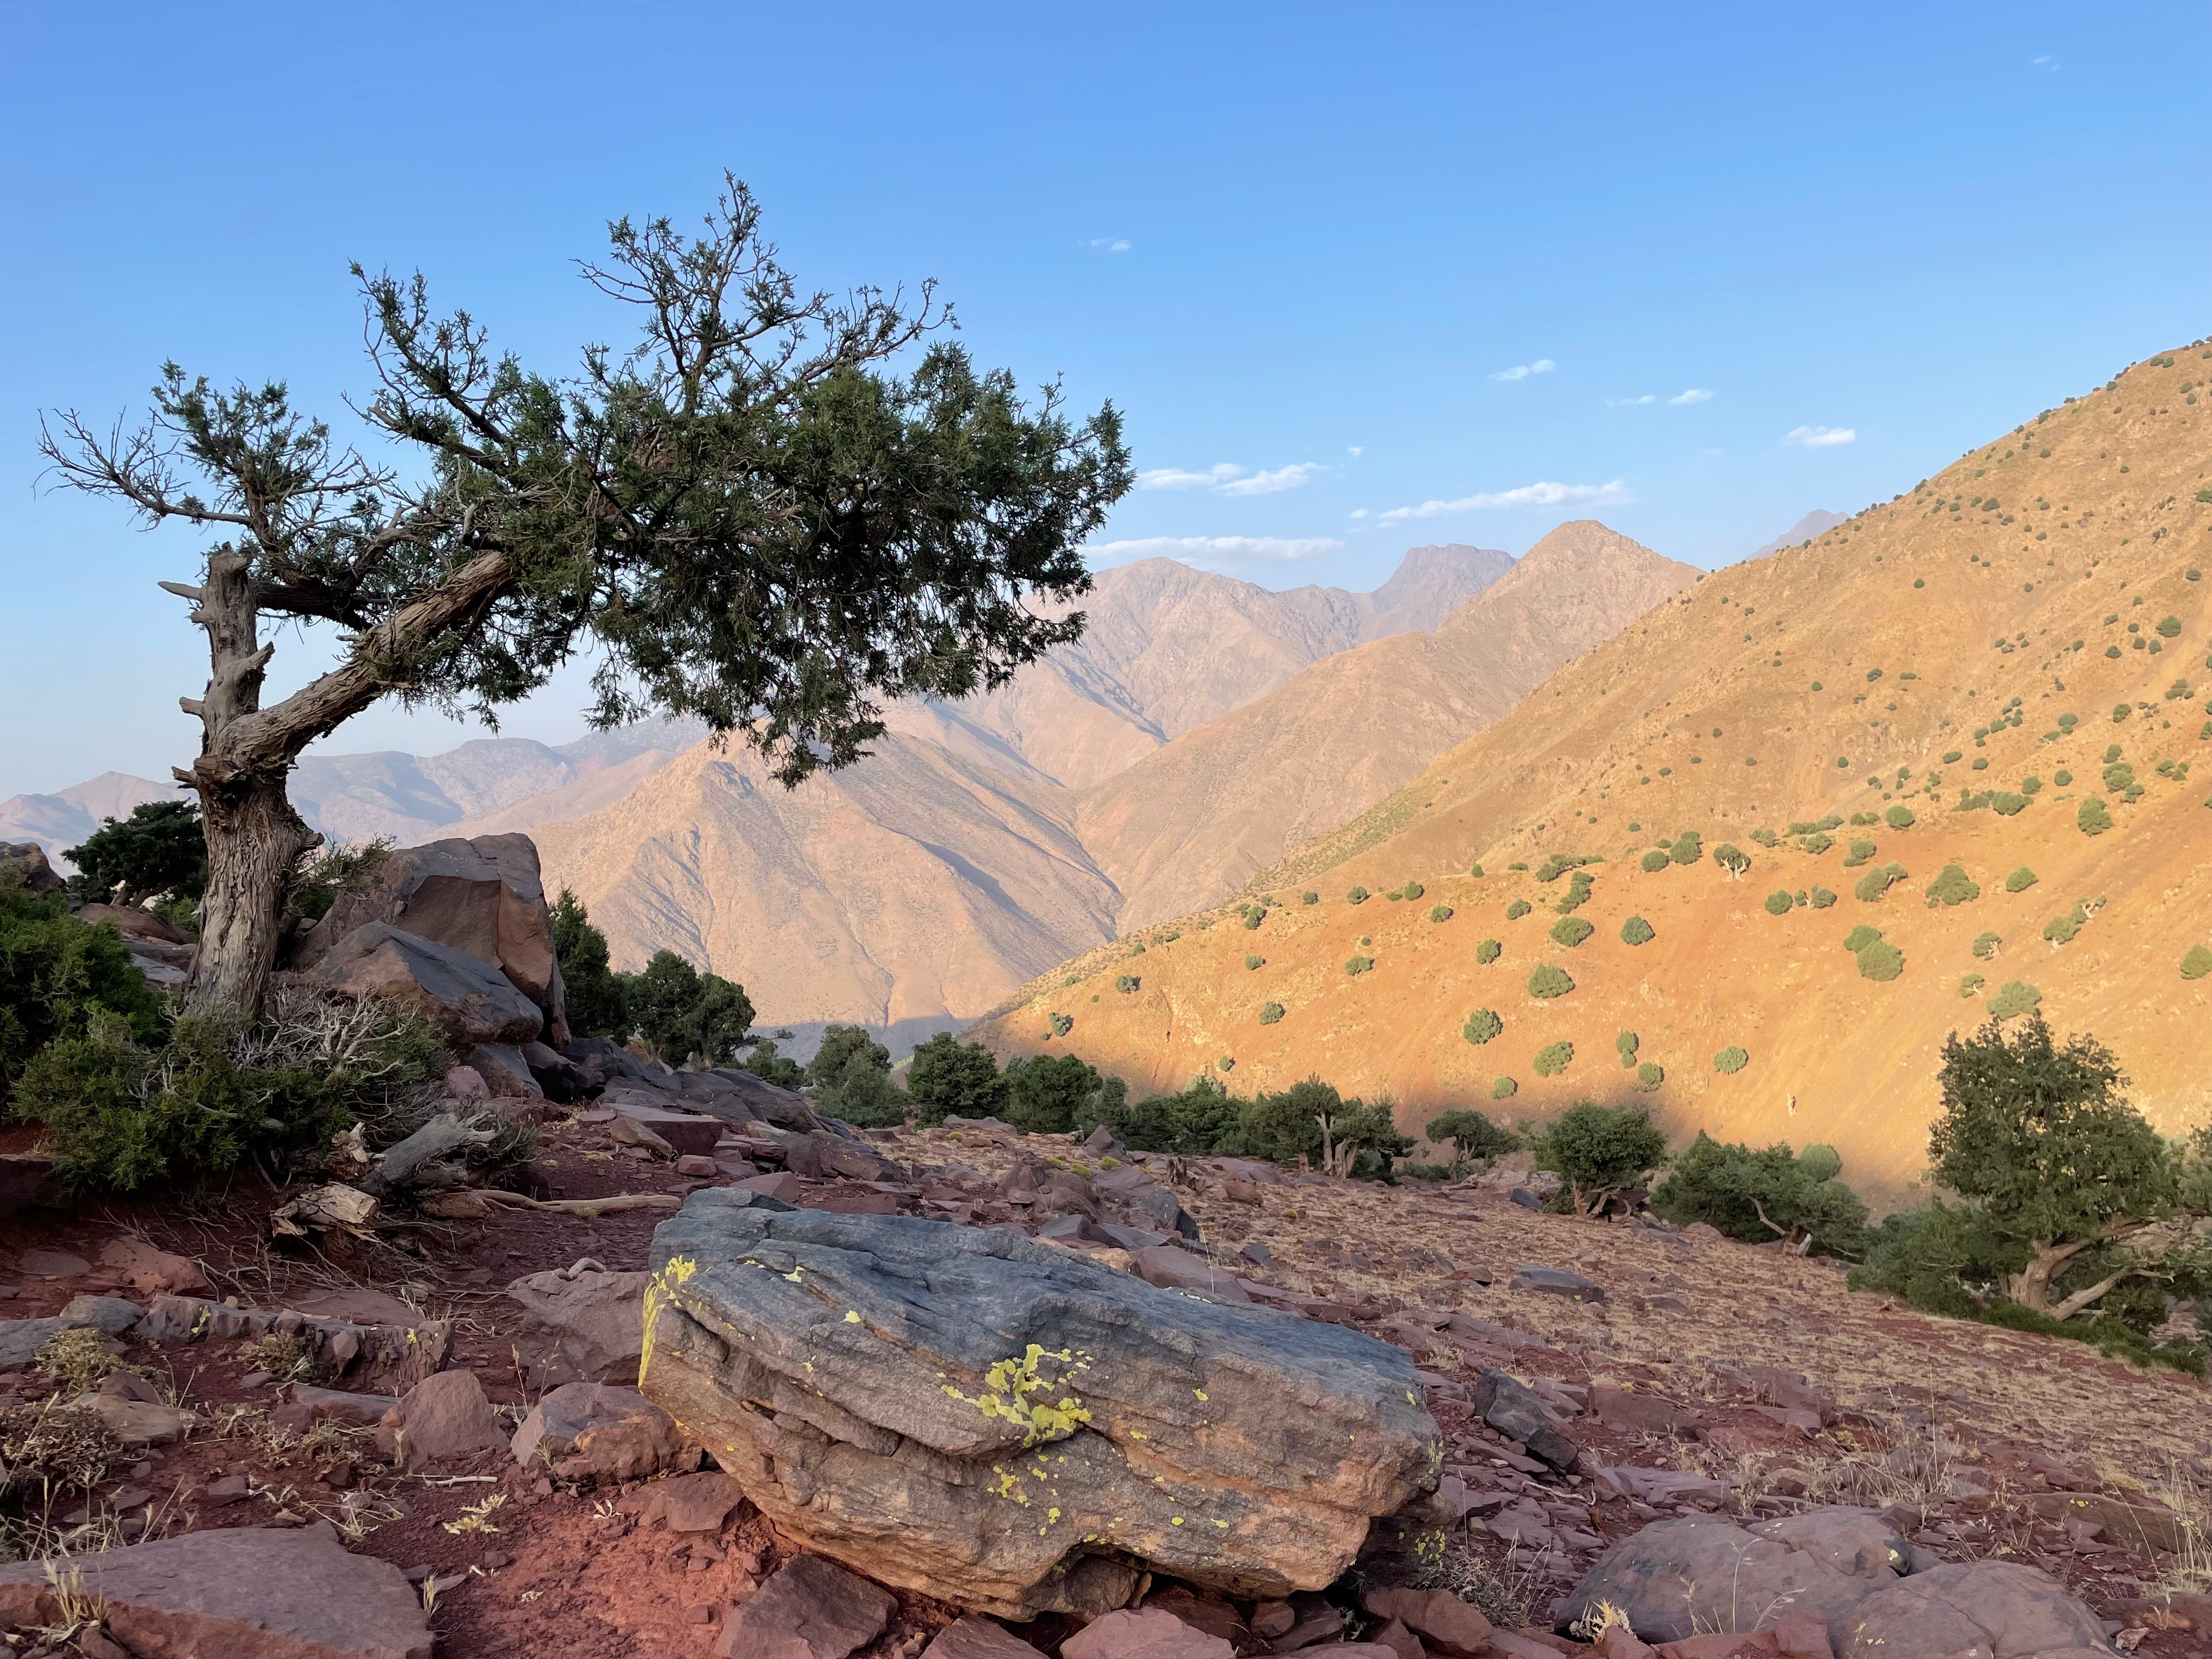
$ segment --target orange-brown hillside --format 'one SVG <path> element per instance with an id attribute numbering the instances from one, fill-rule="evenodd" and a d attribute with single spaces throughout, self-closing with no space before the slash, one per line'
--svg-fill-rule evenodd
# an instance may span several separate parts
<path id="1" fill-rule="evenodd" d="M 1666 1076 L 1647 1097 L 1678 1132 L 1836 1145 L 1862 1185 L 1892 1192 L 1922 1168 L 1940 1044 L 2017 979 L 2060 1030 L 2091 1030 L 2118 1051 L 2153 1121 L 2177 1130 L 2212 1112 L 2212 977 L 2185 979 L 2183 956 L 2212 937 L 2212 757 L 2205 567 L 2212 556 L 2212 349 L 2202 343 L 2156 357 L 1975 451 L 1921 486 L 1800 548 L 1716 573 L 1553 676 L 1511 714 L 1461 744 L 1381 805 L 1254 880 L 1247 895 L 1279 900 L 1256 930 L 1224 909 L 1163 924 L 1141 957 L 1110 945 L 1041 977 L 983 1035 L 1006 1054 L 1039 1048 L 1051 1012 L 1073 1016 L 1066 1046 L 1140 1086 L 1176 1087 L 1209 1066 L 1241 1092 L 1318 1073 L 1352 1091 L 1392 1093 L 1409 1127 L 1448 1105 L 1481 1104 L 1518 1115 L 1638 1092 L 1615 1048 L 1624 1031 Z M 1536 879 L 1550 854 L 1591 857 L 1590 939 L 1571 949 L 1548 937 L 1573 878 Z M 1870 980 L 1842 941 L 1863 923 L 1903 951 L 1901 975 Z M 1705 856 L 1647 873 L 1641 856 L 1693 830 Z M 1955 862 L 1979 894 L 1939 906 L 1927 890 Z M 1528 994 L 1532 969 L 1565 968 L 1575 989 L 1547 1001 Z M 1867 871 L 1895 862 L 1906 874 L 1876 900 L 1855 896 Z M 2087 919 L 2069 943 L 2046 943 L 2045 927 L 2085 900 Z M 1462 1036 L 1470 1012 L 1498 1013 L 1504 1030 L 1480 1046 Z M 1711 854 L 1724 842 L 1751 855 L 1749 873 L 1730 880 Z M 1573 1054 L 1556 1076 L 1537 1075 L 1538 1051 L 1564 1041 Z M 1830 845 L 1789 829 L 1836 817 Z M 2093 836 L 2079 822 L 2094 799 L 2112 822 Z M 1871 861 L 1845 868 L 1854 839 L 1876 843 Z M 1650 943 L 1622 942 L 1631 915 L 1650 925 Z M 1411 903 L 1382 896 L 1411 879 L 1426 890 Z M 1731 1074 L 1714 1063 L 1732 1045 L 1749 1058 Z M 1973 954 L 1984 933 L 2001 936 L 1993 958 Z M 1770 915 L 1772 893 L 1808 899 Z"/>

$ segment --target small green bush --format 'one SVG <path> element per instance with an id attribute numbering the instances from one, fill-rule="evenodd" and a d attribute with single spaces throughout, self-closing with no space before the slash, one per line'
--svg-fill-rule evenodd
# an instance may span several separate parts
<path id="1" fill-rule="evenodd" d="M 1620 936 L 1623 942 L 1632 946 L 1638 946 L 1650 941 L 1656 936 L 1650 923 L 1640 915 L 1632 915 L 1623 923 Z"/>
<path id="2" fill-rule="evenodd" d="M 1416 881 L 1410 881 L 1405 884 L 1401 890 L 1403 898 L 1407 901 L 1415 901 L 1425 896 L 1425 890 L 1423 884 Z"/>
<path id="3" fill-rule="evenodd" d="M 2212 973 L 2212 950 L 2200 943 L 2191 946 L 2180 961 L 2180 975 L 2185 980 L 2195 981 Z"/>
<path id="4" fill-rule="evenodd" d="M 1697 863 L 1703 854 L 1701 834 L 1695 830 L 1686 830 L 1669 849 L 1669 857 L 1674 863 L 1679 866 L 1686 866 Z"/>
<path id="5" fill-rule="evenodd" d="M 1852 928 L 1844 941 L 1844 949 L 1855 954 L 1881 938 L 1881 931 L 1865 924 L 1859 924 Z"/>
<path id="6" fill-rule="evenodd" d="M 1915 815 L 1910 808 L 1900 803 L 1889 806 L 1884 814 L 1885 821 L 1892 830 L 1901 831 L 1911 828 L 1916 822 Z"/>
<path id="7" fill-rule="evenodd" d="M 1732 1075 L 1741 1071 L 1748 1063 L 1750 1057 L 1745 1049 L 1736 1045 L 1729 1045 L 1717 1052 L 1712 1058 L 1715 1069 L 1724 1074 Z"/>
<path id="8" fill-rule="evenodd" d="M 1990 805 L 1997 815 L 2008 817 L 2019 815 L 2029 803 L 2027 796 L 2021 793 L 2002 790 L 1990 793 Z"/>
<path id="9" fill-rule="evenodd" d="M 1364 902 L 1370 896 L 1368 890 L 1362 886 L 1353 886 L 1346 894 L 1347 902 L 1356 905 Z"/>
<path id="10" fill-rule="evenodd" d="M 1429 919 L 1433 923 L 1443 923 L 1450 920 L 1455 913 L 1451 907 L 1446 905 L 1439 904 L 1431 908 Z"/>
<path id="11" fill-rule="evenodd" d="M 1866 864 L 1875 857 L 1878 850 L 1875 842 L 1854 837 L 1850 843 L 1848 856 L 1842 861 L 1844 868 L 1856 868 Z"/>
<path id="12" fill-rule="evenodd" d="M 1484 878 L 1485 872 L 1481 864 L 1478 862 L 1472 866 L 1469 872 L 1471 877 L 1476 878 Z"/>
<path id="13" fill-rule="evenodd" d="M 1637 1069 L 1638 1087 L 1647 1092 L 1656 1090 L 1664 1082 L 1665 1073 L 1662 1066 L 1655 1062 L 1645 1061 L 1638 1063 Z"/>
<path id="14" fill-rule="evenodd" d="M 1889 887 L 1905 877 L 1906 872 L 1901 865 L 1893 862 L 1872 867 L 1863 876 L 1854 888 L 1855 896 L 1863 902 L 1878 902 Z"/>
<path id="15" fill-rule="evenodd" d="M 2049 918 L 2043 929 L 2042 937 L 2048 942 L 2062 946 L 2071 942 L 2079 933 L 2087 919 L 2086 909 L 2078 904 L 2072 911 Z"/>
<path id="16" fill-rule="evenodd" d="M 1790 893 L 1785 890 L 1778 890 L 1770 894 L 1764 902 L 1764 907 L 1767 913 L 1777 917 L 1789 914 L 1794 907 L 1794 901 Z"/>
<path id="17" fill-rule="evenodd" d="M 2029 867 L 2024 866 L 2017 868 L 2008 875 L 2005 884 L 2008 893 L 2016 893 L 2026 890 L 2038 883 L 2039 878 L 2034 872 Z"/>
<path id="18" fill-rule="evenodd" d="M 134 963 L 112 923 L 93 926 L 70 915 L 61 893 L 33 897 L 17 883 L 0 887 L 0 1102 L 35 1054 L 52 1041 L 84 1036 L 94 1015 L 103 1012 L 122 1019 L 131 1040 L 143 1044 L 156 1042 L 166 1026 L 162 1006 Z"/>
<path id="19" fill-rule="evenodd" d="M 1073 1017 L 1062 1012 L 1053 1012 L 1048 1014 L 1048 1024 L 1050 1035 L 1055 1037 L 1065 1036 L 1072 1031 L 1073 1022 Z"/>
<path id="20" fill-rule="evenodd" d="M 1824 854 L 1834 845 L 1834 838 L 1825 832 L 1815 831 L 1801 838 L 1798 844 L 1801 850 L 1810 855 L 1817 856 Z"/>
<path id="21" fill-rule="evenodd" d="M 2112 821 L 2106 803 L 2100 798 L 2091 797 L 2084 799 L 2078 805 L 2076 817 L 2077 828 L 2082 834 L 2091 836 L 2100 835 L 2112 827 Z"/>
<path id="22" fill-rule="evenodd" d="M 1502 1018 L 1494 1011 L 1479 1007 L 1468 1016 L 1462 1026 L 1462 1036 L 1468 1042 L 1479 1046 L 1487 1043 L 1500 1035 L 1504 1028 Z"/>
<path id="23" fill-rule="evenodd" d="M 1571 1061 L 1574 1051 L 1572 1042 L 1562 1040 L 1547 1045 L 1538 1051 L 1532 1060 L 1532 1067 L 1539 1077 L 1551 1078 L 1561 1074 Z"/>
<path id="24" fill-rule="evenodd" d="M 2002 936 L 1994 932 L 1984 932 L 1978 936 L 1972 945 L 1971 952 L 1978 960 L 1991 960 L 1996 956 L 2002 945 Z"/>
<path id="25" fill-rule="evenodd" d="M 1983 975 L 1977 973 L 1969 973 L 1961 977 L 1959 987 L 1959 994 L 1962 999 L 1969 999 L 1977 994 L 1986 981 Z"/>
<path id="26" fill-rule="evenodd" d="M 1862 977 L 1879 982 L 1893 981 L 1901 975 L 1904 961 L 1903 954 L 1899 948 L 1885 940 L 1877 940 L 1856 953 L 1857 968 Z"/>
<path id="27" fill-rule="evenodd" d="M 1540 1000 L 1552 1000 L 1570 994 L 1575 988 L 1574 981 L 1565 970 L 1553 964 L 1546 964 L 1537 968 L 1532 974 L 1527 986 L 1528 994 Z"/>
<path id="28" fill-rule="evenodd" d="M 1516 899 L 1507 908 L 1505 916 L 1508 921 L 1515 921 L 1531 913 L 1534 907 L 1526 899 Z"/>
<path id="29" fill-rule="evenodd" d="M 1317 905 L 1320 902 L 1320 895 L 1316 891 L 1309 890 L 1301 893 L 1301 903 L 1309 906 Z"/>
<path id="30" fill-rule="evenodd" d="M 1592 1197 L 1607 1189 L 1644 1185 L 1647 1175 L 1667 1162 L 1665 1138 L 1644 1108 L 1607 1108 L 1583 1102 L 1563 1113 L 1533 1139 L 1534 1168 L 1559 1174 L 1565 1188 L 1555 1206 L 1579 1213 Z"/>
<path id="31" fill-rule="evenodd" d="M 2040 990 L 2022 980 L 2008 981 L 1998 994 L 1986 1004 L 1991 1017 L 2004 1019 L 2032 1012 L 2040 1005 L 2041 994 Z"/>
<path id="32" fill-rule="evenodd" d="M 1258 1015 L 1259 1023 L 1265 1025 L 1279 1023 L 1285 1016 L 1284 1005 L 1271 1001 L 1264 1003 Z"/>
<path id="33" fill-rule="evenodd" d="M 1255 971 L 1266 965 L 1266 958 L 1257 955 L 1247 955 L 1244 959 L 1244 964 L 1247 971 Z"/>
<path id="34" fill-rule="evenodd" d="M 1249 930 L 1255 930 L 1260 927 L 1265 918 L 1266 912 L 1263 908 L 1255 907 L 1245 913 L 1243 922 L 1244 927 Z"/>
<path id="35" fill-rule="evenodd" d="M 1501 1075 L 1495 1079 L 1492 1089 L 1492 1098 L 1496 1099 L 1510 1098 L 1517 1093 L 1517 1084 L 1512 1077 Z"/>
<path id="36" fill-rule="evenodd" d="M 1641 860 L 1641 867 L 1646 873 L 1655 873 L 1667 868 L 1670 861 L 1667 854 L 1655 848 L 1644 853 Z"/>
<path id="37" fill-rule="evenodd" d="M 1364 955 L 1355 955 L 1348 959 L 1345 965 L 1345 971 L 1348 976 L 1358 976 L 1371 970 L 1374 966 L 1373 958 Z"/>
<path id="38" fill-rule="evenodd" d="M 1487 939 L 1480 942 L 1476 947 L 1475 957 L 1478 963 L 1487 964 L 1498 960 L 1502 952 L 1502 943 L 1495 939 Z"/>
<path id="39" fill-rule="evenodd" d="M 1141 981 L 1139 976 L 1127 974 L 1117 975 L 1113 986 L 1116 991 L 1126 994 L 1134 993 L 1140 988 Z"/>
<path id="40" fill-rule="evenodd" d="M 1979 896 L 1980 887 L 1968 877 L 1962 866 L 1954 863 L 1946 866 L 1937 878 L 1928 885 L 1927 896 L 1931 908 L 1938 905 L 1948 908 L 1972 902 Z"/>
<path id="41" fill-rule="evenodd" d="M 1638 1034 L 1632 1030 L 1625 1030 L 1617 1033 L 1615 1042 L 1616 1050 L 1624 1069 L 1632 1068 L 1635 1064 L 1640 1043 Z"/>
<path id="42" fill-rule="evenodd" d="M 1561 917 L 1550 929 L 1550 936 L 1554 942 L 1566 948 L 1577 947 L 1595 933 L 1594 925 L 1585 919 L 1577 915 Z"/>
<path id="43" fill-rule="evenodd" d="M 1821 909 L 1831 908 L 1838 902 L 1838 895 L 1831 890 L 1816 885 L 1809 890 L 1808 901 L 1812 908 Z"/>

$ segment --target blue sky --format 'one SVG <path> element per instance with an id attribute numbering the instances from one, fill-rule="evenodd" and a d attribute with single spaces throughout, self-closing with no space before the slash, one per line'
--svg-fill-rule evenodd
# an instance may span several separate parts
<path id="1" fill-rule="evenodd" d="M 11 252 L 0 278 L 0 793 L 57 787 L 111 767 L 157 776 L 195 746 L 174 700 L 205 678 L 201 643 L 153 580 L 192 574 L 195 538 L 131 532 L 113 508 L 46 489 L 33 449 L 40 408 L 134 408 L 165 356 L 217 377 L 280 378 L 340 425 L 364 378 L 349 260 L 421 270 L 533 364 L 559 368 L 623 322 L 572 275 L 617 213 L 696 215 L 726 165 L 753 183 L 793 270 L 819 285 L 940 278 L 978 357 L 1121 407 L 1148 482 L 1115 514 L 1104 558 L 1163 550 L 1267 584 L 1374 585 L 1409 545 L 1455 539 L 1519 551 L 1565 518 L 1596 515 L 1669 556 L 1726 563 L 1817 507 L 1849 510 L 1907 487 L 1966 448 L 2142 356 L 2207 331 L 2212 15 L 2201 4 L 1705 7 L 1121 4 L 1112 7 L 419 6 L 17 8 L 0 54 L 0 217 Z M 447 747 L 471 731 L 380 709 L 338 733 L 334 749 Z M 506 726 L 555 741 L 579 732 L 574 686 L 556 686 Z M 288 686 L 313 669 L 319 645 L 286 636 L 274 672 Z"/>

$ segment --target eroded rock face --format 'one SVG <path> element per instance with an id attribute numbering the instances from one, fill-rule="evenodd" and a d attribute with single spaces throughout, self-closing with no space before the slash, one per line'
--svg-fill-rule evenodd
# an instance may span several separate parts
<path id="1" fill-rule="evenodd" d="M 579 1381 L 632 1386 L 637 1382 L 643 1341 L 643 1303 L 649 1274 L 573 1269 L 548 1271 L 520 1278 L 507 1286 L 505 1294 L 524 1309 L 526 1316 L 518 1343 L 532 1388 L 550 1388 Z"/>
<path id="2" fill-rule="evenodd" d="M 1435 1484 L 1442 1450 L 1408 1357 L 1363 1334 L 1255 1307 L 1222 1306 L 1163 1289 L 1014 1233 L 907 1218 L 793 1211 L 757 1194 L 719 1188 L 696 1193 L 655 1234 L 641 1389 L 710 1452 L 781 1530 L 883 1582 L 1018 1619 L 1049 1608 L 1096 1613 L 1124 1605 L 1146 1568 L 1243 1595 L 1325 1587 L 1354 1560 L 1372 1522 Z"/>
<path id="3" fill-rule="evenodd" d="M 538 1036 L 544 1025 L 542 1012 L 495 967 L 470 953 L 378 921 L 354 929 L 332 943 L 315 963 L 312 975 L 319 983 L 352 996 L 376 996 L 402 1003 L 440 1027 L 457 1047 L 526 1042 Z"/>

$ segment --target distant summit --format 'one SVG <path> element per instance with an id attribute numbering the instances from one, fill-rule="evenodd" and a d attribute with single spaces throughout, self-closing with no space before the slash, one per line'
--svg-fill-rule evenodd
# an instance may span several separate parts
<path id="1" fill-rule="evenodd" d="M 1806 514 L 1784 534 L 1754 550 L 1745 557 L 1748 560 L 1755 560 L 1810 541 L 1847 521 L 1846 516 L 1822 509 L 1816 509 Z"/>

